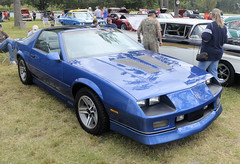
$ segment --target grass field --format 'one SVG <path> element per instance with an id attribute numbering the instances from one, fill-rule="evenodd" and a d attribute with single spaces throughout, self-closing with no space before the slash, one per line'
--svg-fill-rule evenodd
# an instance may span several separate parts
<path id="1" fill-rule="evenodd" d="M 148 164 L 161 163 L 182 163 L 186 164 L 227 163 L 240 163 L 240 85 L 238 81 L 233 87 L 227 88 L 223 88 L 222 100 L 223 112 L 215 122 L 202 132 L 192 136 L 174 142 L 153 146 L 147 146 L 143 145 L 117 133 L 111 131 L 101 136 L 94 136 L 87 133 L 81 128 L 72 109 L 50 94 L 41 88 L 35 85 L 27 86 L 22 84 L 19 79 L 17 70 L 17 66 L 9 65 L 9 60 L 3 64 L 0 64 L 0 163 L 42 163 L 46 164 L 51 163 L 93 163 L 108 164 L 117 163 L 121 164 L 144 163 Z M 13 38 L 25 37 L 30 29 L 36 23 L 41 29 L 43 26 L 41 21 L 31 22 L 27 22 L 27 29 L 21 30 L 17 28 L 13 27 L 13 21 L 2 23 L 3 29 Z"/>

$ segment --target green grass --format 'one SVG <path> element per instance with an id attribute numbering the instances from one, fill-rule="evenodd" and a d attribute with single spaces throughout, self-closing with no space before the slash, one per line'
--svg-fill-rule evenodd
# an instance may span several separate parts
<path id="1" fill-rule="evenodd" d="M 215 122 L 202 132 L 192 136 L 173 142 L 154 146 L 149 146 L 143 145 L 117 133 L 111 131 L 101 136 L 94 136 L 87 133 L 81 128 L 72 109 L 62 102 L 41 88 L 35 85 L 27 86 L 22 84 L 19 79 L 16 66 L 9 65 L 9 60 L 3 64 L 0 64 L 0 163 L 42 163 L 46 164 L 55 163 L 92 163 L 109 164 L 113 163 L 126 164 L 151 163 L 155 164 L 164 163 L 204 164 L 209 163 L 240 163 L 240 107 L 240 85 L 239 83 L 230 88 L 223 88 L 222 100 L 223 112 L 219 118 Z M 27 31 L 31 29 L 32 25 L 36 24 L 41 28 L 43 26 L 41 21 L 31 22 L 27 22 L 27 29 L 21 30 L 18 28 L 13 27 L 13 21 L 2 23 L 4 30 L 13 38 L 26 37 Z"/>

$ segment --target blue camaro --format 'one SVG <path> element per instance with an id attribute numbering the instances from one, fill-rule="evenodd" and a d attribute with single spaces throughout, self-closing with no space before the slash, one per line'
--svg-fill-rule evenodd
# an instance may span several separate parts
<path id="1" fill-rule="evenodd" d="M 63 17 L 59 18 L 59 22 L 64 25 L 91 25 L 93 22 L 94 17 L 93 16 L 90 12 L 84 11 L 74 10 L 70 10 L 70 11 L 66 13 Z M 100 26 L 103 26 L 107 23 L 104 20 L 100 19 L 98 19 L 98 22 Z"/>
<path id="2" fill-rule="evenodd" d="M 210 125 L 222 112 L 222 108 L 220 100 L 222 88 L 213 76 L 195 66 L 186 63 L 177 59 L 146 50 L 136 42 L 132 40 L 120 31 L 111 29 L 79 28 L 62 26 L 42 29 L 30 36 L 15 43 L 15 49 L 19 75 L 21 82 L 26 85 L 34 83 L 44 88 L 71 106 L 75 108 L 76 115 L 79 122 L 83 129 L 89 133 L 96 135 L 101 134 L 110 129 L 127 136 L 146 145 L 153 145 L 172 141 L 200 132 Z"/>

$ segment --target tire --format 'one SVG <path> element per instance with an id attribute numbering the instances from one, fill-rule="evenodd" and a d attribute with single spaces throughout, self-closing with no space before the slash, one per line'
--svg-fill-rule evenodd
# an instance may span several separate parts
<path id="1" fill-rule="evenodd" d="M 218 80 L 222 86 L 228 87 L 226 86 L 232 86 L 232 85 L 234 81 L 234 76 L 235 72 L 232 66 L 229 62 L 225 61 L 220 61 L 218 65 Z"/>
<path id="2" fill-rule="evenodd" d="M 127 28 L 126 24 L 121 24 L 121 29 L 123 30 L 127 30 Z"/>
<path id="3" fill-rule="evenodd" d="M 104 107 L 100 99 L 97 94 L 88 88 L 82 88 L 77 92 L 75 100 L 75 112 L 78 120 L 82 128 L 87 132 L 94 135 L 99 135 L 109 130 L 109 119 Z"/>
<path id="4" fill-rule="evenodd" d="M 18 71 L 20 79 L 23 84 L 28 85 L 32 84 L 32 76 L 26 65 L 26 64 L 23 58 L 19 57 L 18 60 Z"/>

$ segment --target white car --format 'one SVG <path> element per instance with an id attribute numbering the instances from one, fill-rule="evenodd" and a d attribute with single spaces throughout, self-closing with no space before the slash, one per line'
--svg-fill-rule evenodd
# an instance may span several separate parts
<path id="1" fill-rule="evenodd" d="M 182 60 L 192 64 L 197 65 L 196 56 L 198 52 L 199 54 L 202 39 L 200 35 L 201 31 L 205 29 L 208 23 L 212 22 L 211 20 L 195 19 L 173 18 L 175 19 L 157 19 L 162 27 L 163 45 L 159 48 L 159 52 L 168 55 Z M 230 33 L 228 33 L 229 40 L 229 44 L 224 44 L 224 53 L 222 58 L 219 63 L 218 68 L 218 79 L 220 83 L 224 86 L 230 86 L 233 84 L 236 74 L 240 74 L 240 45 L 233 45 L 240 42 L 232 39 Z M 128 32 L 127 34 L 132 38 L 136 40 L 137 38 L 137 34 Z"/>

